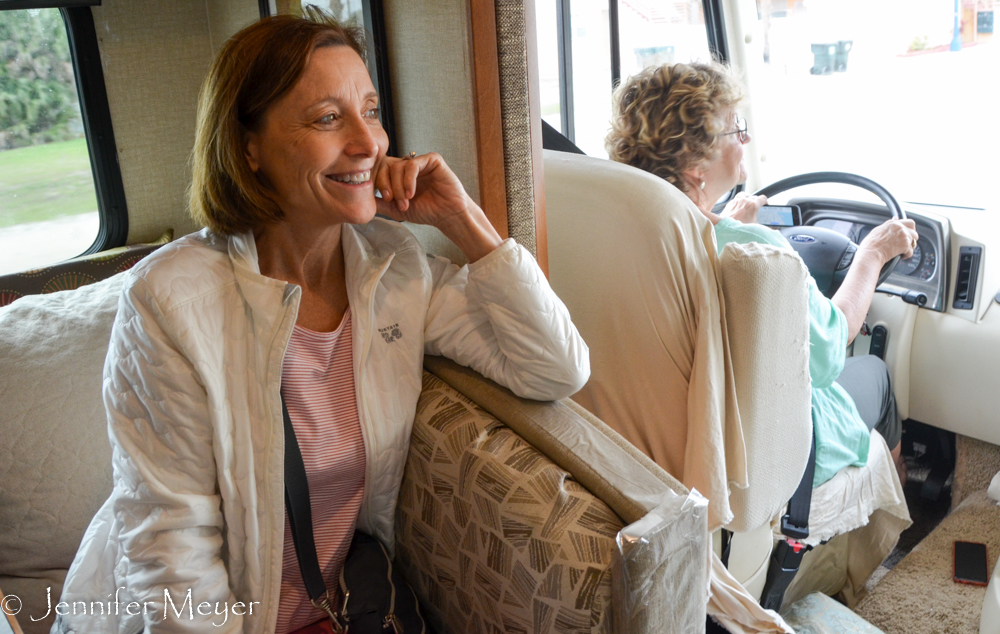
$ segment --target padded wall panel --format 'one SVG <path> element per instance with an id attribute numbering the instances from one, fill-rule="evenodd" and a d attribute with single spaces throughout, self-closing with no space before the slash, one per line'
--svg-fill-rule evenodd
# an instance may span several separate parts
<path id="1" fill-rule="evenodd" d="M 198 92 L 217 48 L 234 32 L 258 16 L 258 3 L 251 0 L 144 0 L 140 3 L 123 0 L 105 0 L 102 5 L 92 9 L 99 41 L 103 68 L 129 213 L 129 244 L 153 240 L 171 228 L 177 237 L 197 229 L 187 212 L 186 191 L 190 181 L 189 155 L 194 141 Z"/>
<path id="2" fill-rule="evenodd" d="M 468 261 L 463 252 L 437 229 L 431 226 L 409 223 L 404 223 L 419 241 L 424 249 L 429 253 L 444 257 L 461 266 Z"/>
<path id="3" fill-rule="evenodd" d="M 129 243 L 151 240 L 170 227 L 178 237 L 196 229 L 186 212 L 186 188 L 189 182 L 188 157 L 193 144 L 198 90 L 209 65 L 212 54 L 204 0 L 146 0 L 140 4 L 120 0 L 109 0 L 92 9 L 101 50 L 102 62 L 129 213 Z"/>
<path id="4" fill-rule="evenodd" d="M 475 119 L 468 8 L 463 0 L 386 0 L 384 5 L 399 153 L 436 151 L 443 156 L 474 199 L 479 200 L 479 188 L 476 149 Z"/>
<path id="5" fill-rule="evenodd" d="M 468 2 L 461 0 L 384 0 L 387 39 L 399 153 L 436 151 L 441 154 L 462 182 L 472 199 L 480 200 L 472 66 Z M 429 227 L 416 234 L 427 251 L 453 257 L 456 249 L 435 229 Z"/>
<path id="6" fill-rule="evenodd" d="M 210 41 L 213 53 L 218 51 L 230 36 L 259 19 L 260 15 L 259 3 L 255 0 L 206 0 L 207 15 Z"/>

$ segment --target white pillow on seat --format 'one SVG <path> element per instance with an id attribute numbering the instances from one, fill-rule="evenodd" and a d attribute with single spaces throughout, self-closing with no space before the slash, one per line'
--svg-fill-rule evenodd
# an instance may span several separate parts
<path id="1" fill-rule="evenodd" d="M 53 604 L 60 599 L 62 582 L 93 515 L 109 495 L 112 487 L 111 452 L 102 395 L 103 367 L 123 280 L 124 273 L 75 290 L 23 297 L 0 311 L 0 483 L 0 586 L 5 594 L 15 594 L 24 601 L 19 621 L 26 633 L 48 630 L 51 619 L 33 623 L 29 616 L 40 617 L 46 613 L 46 588 L 51 585 Z"/>

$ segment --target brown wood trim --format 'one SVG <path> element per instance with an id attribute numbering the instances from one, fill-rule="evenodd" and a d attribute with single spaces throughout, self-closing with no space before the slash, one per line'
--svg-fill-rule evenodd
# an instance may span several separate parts
<path id="1" fill-rule="evenodd" d="M 544 166 L 540 104 L 537 35 L 535 16 L 535 0 L 524 0 L 528 85 L 531 155 L 534 208 L 536 259 L 541 269 L 548 278 L 548 261 L 546 211 L 544 185 Z"/>
<path id="2" fill-rule="evenodd" d="M 477 153 L 480 193 L 480 205 L 491 223 L 503 239 L 509 236 L 503 137 L 495 6 L 493 0 L 470 0 L 471 44 L 475 98 Z"/>

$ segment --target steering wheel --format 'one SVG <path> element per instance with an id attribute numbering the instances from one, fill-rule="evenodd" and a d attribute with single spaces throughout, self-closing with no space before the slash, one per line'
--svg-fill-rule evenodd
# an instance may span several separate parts
<path id="1" fill-rule="evenodd" d="M 852 262 L 858 246 L 845 236 L 830 229 L 805 225 L 780 229 L 782 233 L 800 256 L 816 281 L 819 290 L 828 296 L 832 296 L 842 283 Z M 756 195 L 772 196 L 796 187 L 820 183 L 838 183 L 852 185 L 873 193 L 881 199 L 895 219 L 906 219 L 905 213 L 895 198 L 882 186 L 868 178 L 844 172 L 815 172 L 793 176 L 776 182 L 757 191 Z M 888 277 L 900 259 L 898 255 L 883 266 L 876 285 L 881 285 Z"/>

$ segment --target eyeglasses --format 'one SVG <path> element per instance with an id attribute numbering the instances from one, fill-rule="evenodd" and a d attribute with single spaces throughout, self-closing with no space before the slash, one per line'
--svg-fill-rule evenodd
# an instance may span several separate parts
<path id="1" fill-rule="evenodd" d="M 735 121 L 736 129 L 729 132 L 721 133 L 720 136 L 732 135 L 734 134 L 738 135 L 739 143 L 746 143 L 749 137 L 747 124 L 746 120 L 742 117 L 737 116 Z"/>

